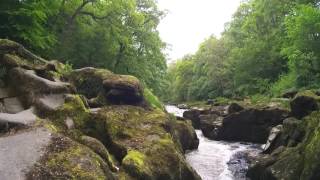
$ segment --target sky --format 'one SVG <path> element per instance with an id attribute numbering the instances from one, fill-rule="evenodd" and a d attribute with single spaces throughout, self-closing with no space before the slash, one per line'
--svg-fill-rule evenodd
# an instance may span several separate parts
<path id="1" fill-rule="evenodd" d="M 202 42 L 211 35 L 219 36 L 224 29 L 224 25 L 231 20 L 233 14 L 239 6 L 241 0 L 158 0 L 158 2 L 160 9 L 168 11 L 167 15 L 161 22 L 158 28 L 161 37 L 163 41 L 169 44 L 169 46 L 165 53 L 168 54 L 169 63 L 187 54 L 192 54 L 196 52 L 201 42 Z"/>

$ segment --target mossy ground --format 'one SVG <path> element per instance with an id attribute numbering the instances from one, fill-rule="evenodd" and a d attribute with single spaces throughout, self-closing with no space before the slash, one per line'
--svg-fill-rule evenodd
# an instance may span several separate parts
<path id="1" fill-rule="evenodd" d="M 112 142 L 126 151 L 118 160 L 122 161 L 125 173 L 119 173 L 126 176 L 126 174 L 139 179 L 139 178 L 148 179 L 152 177 L 152 179 L 162 178 L 171 179 L 181 179 L 182 174 L 186 172 L 192 172 L 191 168 L 187 165 L 178 145 L 174 141 L 173 136 L 169 133 L 171 117 L 160 109 L 146 110 L 140 107 L 132 106 L 108 106 L 99 111 L 98 115 L 101 122 L 97 122 L 99 127 L 106 127 L 99 134 L 104 133 L 108 133 L 108 136 Z M 120 153 L 118 152 L 110 151 L 113 153 Z"/>
<path id="2" fill-rule="evenodd" d="M 43 156 L 39 163 L 35 165 L 32 171 L 27 174 L 27 179 L 59 179 L 100 180 L 104 180 L 108 177 L 112 178 L 113 174 L 106 174 L 111 172 L 105 172 L 105 168 L 100 157 L 88 148 L 82 145 L 75 142 L 68 138 L 59 136 L 55 136 L 52 140 L 52 144 L 47 148 L 47 152 L 45 156 Z"/>
<path id="3" fill-rule="evenodd" d="M 300 128 L 304 129 L 306 133 L 303 142 L 299 144 L 296 147 L 288 148 L 283 152 L 279 156 L 277 161 L 269 168 L 273 173 L 274 176 L 279 179 L 290 180 L 313 180 L 320 179 L 320 175 L 319 171 L 320 165 L 320 112 L 315 112 L 310 115 L 304 118 Z"/>

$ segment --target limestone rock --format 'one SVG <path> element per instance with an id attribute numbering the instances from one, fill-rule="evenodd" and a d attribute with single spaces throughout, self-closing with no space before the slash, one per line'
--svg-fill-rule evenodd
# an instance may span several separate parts
<path id="1" fill-rule="evenodd" d="M 32 124 L 36 121 L 37 117 L 33 112 L 34 111 L 33 108 L 30 108 L 30 109 L 23 111 L 20 112 L 15 114 L 1 113 L 0 114 L 0 123 L 7 123 L 17 125 L 22 125 L 27 126 Z"/>
<path id="2" fill-rule="evenodd" d="M 193 130 L 192 123 L 189 121 L 177 121 L 174 126 L 174 130 L 182 147 L 183 151 L 197 149 L 199 144 L 199 140 L 194 129 Z"/>
<path id="3" fill-rule="evenodd" d="M 6 110 L 7 113 L 13 114 L 21 112 L 25 109 L 23 106 L 22 102 L 16 97 L 12 98 L 7 98 L 3 100 L 4 102 L 4 106 Z"/>
<path id="4" fill-rule="evenodd" d="M 201 111 L 196 109 L 193 109 L 186 111 L 183 113 L 183 117 L 192 121 L 192 124 L 194 128 L 199 129 L 200 127 L 200 117 L 199 117 L 201 113 Z"/>
<path id="5" fill-rule="evenodd" d="M 210 139 L 216 139 L 218 134 L 219 129 L 222 127 L 222 123 L 223 117 L 219 116 L 215 114 L 209 114 L 207 115 L 201 115 L 200 118 L 200 128 L 202 131 L 204 136 Z"/>
<path id="6" fill-rule="evenodd" d="M 112 171 L 116 172 L 120 169 L 114 165 L 111 159 L 110 155 L 108 151 L 102 143 L 98 140 L 94 138 L 87 136 L 82 136 L 81 138 L 81 142 L 85 145 L 89 147 L 96 153 L 102 157 L 104 161 L 106 161 L 109 167 Z"/>
<path id="7" fill-rule="evenodd" d="M 281 122 L 288 116 L 288 112 L 285 110 L 274 108 L 276 109 L 270 108 L 266 108 L 264 109 L 247 109 L 237 113 L 232 114 L 224 118 L 222 127 L 219 129 L 217 137 L 218 140 L 237 141 L 242 141 L 258 143 L 265 143 L 269 135 L 269 131 L 273 127 L 283 123 Z"/>
<path id="8" fill-rule="evenodd" d="M 243 110 L 244 108 L 238 104 L 237 103 L 234 103 L 230 104 L 227 108 L 227 113 L 230 114 L 238 112 Z"/>
<path id="9" fill-rule="evenodd" d="M 279 137 L 283 127 L 282 125 L 278 125 L 278 126 L 272 128 L 269 135 L 268 139 L 266 143 L 263 147 L 263 151 L 265 152 L 270 151 L 271 148 L 277 137 L 278 139 Z"/>
<path id="10" fill-rule="evenodd" d="M 317 101 L 314 97 L 303 95 L 298 95 L 290 102 L 291 112 L 292 115 L 297 118 L 300 119 L 311 113 L 311 112 L 319 109 L 319 107 Z"/>

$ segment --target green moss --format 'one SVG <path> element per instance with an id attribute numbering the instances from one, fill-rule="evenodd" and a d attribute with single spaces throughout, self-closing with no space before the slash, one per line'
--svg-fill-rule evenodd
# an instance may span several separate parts
<path id="1" fill-rule="evenodd" d="M 106 179 L 106 176 L 113 176 L 110 174 L 106 174 L 102 162 L 103 162 L 101 158 L 85 146 L 81 145 L 66 138 L 58 138 L 49 148 L 49 152 L 44 156 L 39 165 L 36 166 L 29 175 L 37 179 L 55 179 L 60 178 L 64 179 L 85 180 L 102 180 Z"/>
<path id="2" fill-rule="evenodd" d="M 128 164 L 133 164 L 135 166 L 140 169 L 143 169 L 145 166 L 145 162 L 144 162 L 146 158 L 144 154 L 143 154 L 138 151 L 132 150 L 128 152 L 127 156 L 123 159 L 122 163 L 125 164 L 130 163 Z"/>
<path id="3" fill-rule="evenodd" d="M 288 179 L 293 180 L 297 179 L 303 180 L 316 179 L 320 178 L 318 171 L 320 167 L 320 112 L 314 112 L 305 118 L 304 118 L 299 128 L 303 129 L 306 133 L 305 137 L 302 143 L 297 146 L 293 148 L 288 148 L 283 152 L 280 155 L 276 163 L 270 167 L 274 175 L 279 179 Z"/>
<path id="4" fill-rule="evenodd" d="M 125 174 L 128 174 L 134 178 L 141 179 L 157 179 L 157 178 L 170 180 L 177 179 L 183 179 L 180 175 L 188 171 L 190 176 L 195 176 L 192 172 L 191 168 L 189 168 L 179 148 L 169 131 L 172 128 L 170 116 L 159 109 L 147 110 L 140 107 L 132 106 L 108 106 L 99 111 L 96 120 L 99 122 L 95 132 L 100 131 L 98 134 L 107 133 L 112 143 L 110 149 L 111 154 L 119 154 L 119 148 L 127 150 L 127 152 L 122 160 L 122 163 L 124 167 Z M 122 156 L 116 155 L 117 158 Z M 113 147 L 117 144 L 117 148 Z M 100 128 L 105 127 L 106 129 Z"/>
<path id="5" fill-rule="evenodd" d="M 164 105 L 162 103 L 149 89 L 145 88 L 144 91 L 144 96 L 146 100 L 152 107 L 162 109 L 160 110 L 164 110 Z"/>
<path id="6" fill-rule="evenodd" d="M 320 102 L 320 96 L 318 96 L 315 94 L 315 90 L 303 90 L 305 91 L 300 91 L 296 96 L 296 97 L 301 96 L 307 96 L 311 97 L 315 99 L 319 102 Z"/>

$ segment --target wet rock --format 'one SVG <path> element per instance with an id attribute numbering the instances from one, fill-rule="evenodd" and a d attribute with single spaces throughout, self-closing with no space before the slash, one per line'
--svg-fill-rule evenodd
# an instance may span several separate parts
<path id="1" fill-rule="evenodd" d="M 4 102 L 4 106 L 6 110 L 7 113 L 13 114 L 21 112 L 25 109 L 21 101 L 16 97 L 12 98 L 7 98 L 3 100 Z"/>
<path id="2" fill-rule="evenodd" d="M 278 126 L 272 128 L 271 130 L 267 141 L 263 148 L 264 153 L 271 152 L 273 148 L 271 147 L 274 146 L 274 144 L 277 138 L 279 138 L 280 135 L 282 130 L 283 130 L 283 126 L 282 125 L 278 125 Z"/>
<path id="3" fill-rule="evenodd" d="M 293 116 L 299 119 L 300 119 L 306 116 L 311 113 L 311 112 L 319 109 L 317 102 L 317 101 L 314 97 L 303 95 L 297 95 L 290 103 L 292 117 Z"/>
<path id="4" fill-rule="evenodd" d="M 291 117 L 284 120 L 281 128 L 278 129 L 281 131 L 276 133 L 276 137 L 272 140 L 274 141 L 270 141 L 270 146 L 266 149 L 265 149 L 264 153 L 268 153 L 269 154 L 279 147 L 283 146 L 286 147 L 294 147 L 303 140 L 304 134 L 305 134 L 303 129 L 302 128 L 301 123 L 302 125 L 302 121 Z"/>
<path id="5" fill-rule="evenodd" d="M 319 144 L 320 144 L 318 136 L 319 130 L 319 119 L 320 115 L 319 112 L 314 112 L 304 118 L 304 121 L 300 121 L 298 125 L 299 120 L 288 119 L 284 124 L 284 132 L 286 125 L 292 128 L 287 132 L 293 132 L 297 129 L 302 129 L 305 133 L 305 134 L 297 145 L 292 147 L 286 146 L 288 147 L 281 146 L 272 152 L 272 155 L 262 156 L 266 158 L 260 158 L 256 161 L 257 163 L 250 169 L 248 174 L 250 178 L 255 179 L 271 178 L 275 179 L 296 180 L 301 179 L 305 180 L 314 179 L 320 179 L 319 170 L 320 166 L 319 165 Z"/>
<path id="6" fill-rule="evenodd" d="M 180 109 L 188 109 L 188 106 L 185 104 L 179 104 L 176 106 Z"/>
<path id="7" fill-rule="evenodd" d="M 228 114 L 232 114 L 243 110 L 244 108 L 238 104 L 237 103 L 234 103 L 230 104 L 227 108 L 227 112 Z"/>
<path id="8" fill-rule="evenodd" d="M 217 137 L 218 140 L 237 141 L 242 141 L 258 143 L 265 143 L 269 135 L 269 130 L 273 127 L 283 123 L 281 122 L 288 116 L 288 112 L 286 110 L 269 108 L 263 109 L 247 109 L 237 113 L 232 114 L 228 116 L 223 119 L 222 127 L 219 129 Z"/>
<path id="9" fill-rule="evenodd" d="M 174 126 L 174 130 L 182 147 L 183 151 L 197 149 L 199 144 L 199 140 L 193 127 L 192 128 L 192 123 L 189 121 L 177 121 Z"/>
<path id="10" fill-rule="evenodd" d="M 200 128 L 202 131 L 204 136 L 210 139 L 216 139 L 218 134 L 219 129 L 222 127 L 222 123 L 223 117 L 219 116 L 215 114 L 210 114 L 208 115 L 201 115 L 200 118 Z"/>
<path id="11" fill-rule="evenodd" d="M 199 117 L 201 113 L 201 111 L 196 109 L 193 109 L 186 111 L 183 113 L 183 117 L 192 121 L 192 124 L 195 129 L 199 129 L 200 127 L 200 117 Z"/>

